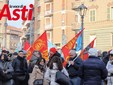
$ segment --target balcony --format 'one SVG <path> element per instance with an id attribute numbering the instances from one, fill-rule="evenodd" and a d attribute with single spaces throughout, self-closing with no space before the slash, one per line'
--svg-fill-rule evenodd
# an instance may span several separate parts
<path id="1" fill-rule="evenodd" d="M 54 1 L 52 0 L 44 0 L 45 3 Z"/>
<path id="2" fill-rule="evenodd" d="M 45 17 L 52 16 L 53 14 L 53 10 L 48 10 L 50 11 L 45 11 Z"/>
<path id="3" fill-rule="evenodd" d="M 78 32 L 80 28 L 80 24 L 76 22 L 75 22 L 71 24 L 72 28 L 72 31 Z"/>
<path id="4" fill-rule="evenodd" d="M 45 30 L 50 31 L 54 30 L 51 28 L 53 28 L 52 24 L 48 24 L 50 25 L 45 25 Z"/>

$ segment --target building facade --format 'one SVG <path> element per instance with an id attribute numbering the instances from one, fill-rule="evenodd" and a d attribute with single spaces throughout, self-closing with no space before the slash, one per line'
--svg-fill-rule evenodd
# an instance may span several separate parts
<path id="1" fill-rule="evenodd" d="M 85 47 L 96 37 L 95 47 L 98 49 L 103 51 L 112 49 L 113 47 L 113 0 L 75 0 L 35 0 L 34 10 L 35 22 L 35 26 L 34 28 L 37 35 L 37 36 L 34 37 L 36 38 L 46 30 L 47 32 L 48 39 L 52 42 L 58 47 L 60 48 L 66 43 L 74 37 L 78 29 L 80 29 L 81 23 L 81 18 L 78 12 L 71 9 L 74 7 L 77 7 L 82 4 L 84 4 L 88 9 L 86 14 L 84 18 L 84 25 L 85 29 L 83 35 L 84 33 L 83 41 L 84 39 L 84 47 Z"/>
<path id="2" fill-rule="evenodd" d="M 6 38 L 6 32 L 7 22 L 6 24 L 7 19 L 5 17 L 2 17 L 1 21 L 0 19 L 0 48 L 5 47 L 6 40 L 5 36 Z M 6 5 L 8 3 L 7 0 L 0 0 L 0 11 L 1 11 L 5 3 Z"/>
<path id="3" fill-rule="evenodd" d="M 86 29 L 84 33 L 84 46 L 86 46 L 90 41 L 96 37 L 95 47 L 100 50 L 105 51 L 109 51 L 107 50 L 113 49 L 113 0 L 88 0 L 85 2 L 84 3 L 88 8 L 87 14 L 86 14 L 85 18 L 84 22 L 85 20 L 85 26 L 84 26 Z"/>
<path id="4" fill-rule="evenodd" d="M 11 52 L 14 52 L 17 47 L 18 44 L 20 44 L 20 39 L 22 35 L 22 31 L 21 28 L 11 27 L 13 26 L 7 26 L 7 30 L 6 33 L 7 33 L 6 37 L 7 35 L 6 40 L 7 44 L 6 45 L 7 49 Z"/>
<path id="5" fill-rule="evenodd" d="M 35 22 L 36 20 L 35 25 L 35 29 L 39 36 L 41 34 L 46 30 L 47 32 L 48 40 L 49 40 L 55 44 L 56 46 L 60 48 L 70 40 L 74 37 L 75 33 L 72 29 L 73 29 L 73 26 L 75 22 L 75 13 L 72 9 L 72 2 L 76 1 L 74 0 L 59 0 L 61 1 L 57 0 L 35 0 Z M 72 16 L 74 17 L 71 17 Z"/>

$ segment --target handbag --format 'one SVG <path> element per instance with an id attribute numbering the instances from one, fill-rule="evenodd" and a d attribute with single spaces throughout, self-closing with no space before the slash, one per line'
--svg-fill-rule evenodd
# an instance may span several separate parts
<path id="1" fill-rule="evenodd" d="M 56 74 L 55 82 L 62 85 L 69 85 L 70 80 L 69 79 L 63 72 L 59 71 L 57 71 Z"/>
<path id="2" fill-rule="evenodd" d="M 43 85 L 43 79 L 36 79 L 35 81 L 34 79 L 33 85 Z"/>

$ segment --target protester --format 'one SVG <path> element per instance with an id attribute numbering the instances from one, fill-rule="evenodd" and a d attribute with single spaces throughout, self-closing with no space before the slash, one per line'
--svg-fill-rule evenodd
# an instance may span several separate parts
<path id="1" fill-rule="evenodd" d="M 35 80 L 36 81 L 38 79 L 42 79 L 43 83 L 43 85 L 48 85 L 48 83 L 45 79 L 44 81 L 44 75 L 46 68 L 46 62 L 44 58 L 39 58 L 36 63 L 31 74 L 30 73 L 29 85 L 35 85 L 33 84 Z"/>
<path id="2" fill-rule="evenodd" d="M 15 52 L 12 54 L 11 61 L 13 61 L 16 57 L 17 59 L 18 54 L 19 53 Z"/>
<path id="3" fill-rule="evenodd" d="M 102 58 L 104 63 L 105 63 L 106 66 L 107 64 L 107 63 L 109 60 L 109 53 L 106 51 L 105 50 L 102 54 Z"/>
<path id="4" fill-rule="evenodd" d="M 6 50 L 2 50 L 1 55 L 7 55 L 7 51 Z"/>
<path id="5" fill-rule="evenodd" d="M 88 52 L 89 56 L 89 58 L 85 61 L 83 63 L 80 68 L 79 73 L 80 76 L 82 80 L 82 85 L 101 85 L 102 81 L 102 80 L 106 79 L 107 75 L 107 73 L 108 73 L 104 63 L 103 64 L 103 60 L 102 62 L 98 57 L 98 51 L 94 48 L 90 48 Z"/>
<path id="6" fill-rule="evenodd" d="M 35 50 L 33 53 L 33 54 L 30 60 L 29 67 L 29 73 L 32 73 L 32 71 L 34 67 L 34 66 L 36 63 L 37 59 L 42 58 L 42 56 L 41 52 Z"/>
<path id="7" fill-rule="evenodd" d="M 82 62 L 81 58 L 77 56 L 76 52 L 73 48 L 72 51 L 71 49 L 69 53 L 70 57 L 70 58 L 67 65 L 66 64 L 66 68 L 69 74 L 70 80 L 70 85 L 80 85 L 81 80 L 79 76 L 79 69 L 82 63 Z"/>
<path id="8" fill-rule="evenodd" d="M 13 74 L 14 82 L 15 84 L 13 85 L 27 85 L 27 82 L 25 82 L 28 76 L 26 75 L 28 75 L 28 71 L 27 60 L 25 59 L 23 51 L 21 50 L 20 52 L 19 50 L 18 57 L 13 60 L 12 65 L 14 69 L 14 76 Z"/>
<path id="9" fill-rule="evenodd" d="M 11 83 L 12 78 L 13 68 L 11 64 L 8 59 L 8 57 L 2 50 L 2 55 L 0 57 L 0 85 L 12 85 L 12 81 Z"/>
<path id="10" fill-rule="evenodd" d="M 110 53 L 109 60 L 106 67 L 108 71 L 107 84 L 108 85 L 113 85 L 113 50 L 111 50 Z"/>
<path id="11" fill-rule="evenodd" d="M 54 56 L 58 56 L 61 60 L 63 64 L 64 59 L 63 61 L 63 57 L 62 59 L 61 54 L 59 53 L 55 47 L 51 47 L 53 48 L 50 48 L 49 55 L 49 60 L 47 64 L 48 67 L 51 61 Z"/>
<path id="12" fill-rule="evenodd" d="M 50 81 L 50 85 L 59 85 L 59 84 L 55 82 L 56 74 L 56 72 L 60 71 L 63 72 L 67 77 L 68 75 L 68 73 L 64 67 L 63 67 L 61 59 L 59 56 L 54 56 L 51 61 L 46 71 L 45 75 L 45 79 L 48 79 Z"/>
<path id="13" fill-rule="evenodd" d="M 101 61 L 102 59 L 102 55 L 101 50 L 96 51 L 98 52 L 98 56 L 100 59 Z"/>

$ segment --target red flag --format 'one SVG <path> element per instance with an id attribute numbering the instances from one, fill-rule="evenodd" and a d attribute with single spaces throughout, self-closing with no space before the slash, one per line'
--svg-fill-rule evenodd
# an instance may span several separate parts
<path id="1" fill-rule="evenodd" d="M 27 56 L 26 54 L 27 58 L 27 60 L 30 60 L 32 56 L 32 54 L 34 50 L 31 46 L 30 48 L 27 52 Z"/>
<path id="2" fill-rule="evenodd" d="M 90 43 L 86 48 L 81 51 L 80 56 L 82 60 L 87 60 L 88 58 L 88 51 L 89 49 L 94 47 L 94 42 L 96 38 L 91 42 Z"/>
<path id="3" fill-rule="evenodd" d="M 26 39 L 26 42 L 24 44 L 24 48 L 23 49 L 27 51 L 29 49 L 30 45 L 28 41 Z"/>
<path id="4" fill-rule="evenodd" d="M 69 51 L 74 48 L 76 41 L 78 37 L 79 35 L 80 37 L 80 35 L 83 31 L 85 29 L 82 30 L 78 33 L 76 34 L 74 38 L 70 40 L 67 44 L 62 47 L 62 49 L 61 49 L 64 56 L 64 61 L 65 59 L 64 66 L 65 66 L 69 58 Z"/>
<path id="5" fill-rule="evenodd" d="M 33 44 L 29 50 L 28 52 L 27 59 L 28 60 L 32 59 L 31 58 L 31 56 L 34 50 L 37 50 L 41 52 L 42 53 L 42 57 L 47 60 L 48 60 L 48 48 L 47 39 L 46 30 Z"/>

